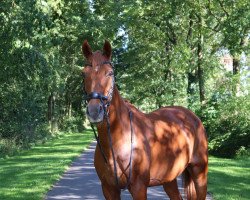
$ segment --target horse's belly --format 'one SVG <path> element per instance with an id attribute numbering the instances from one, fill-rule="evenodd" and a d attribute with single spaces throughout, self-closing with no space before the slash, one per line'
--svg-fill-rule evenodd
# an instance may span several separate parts
<path id="1" fill-rule="evenodd" d="M 168 162 L 164 163 L 154 164 L 150 171 L 150 182 L 149 186 L 154 186 L 159 185 L 163 183 L 172 181 L 173 180 L 182 173 L 185 168 L 187 162 L 180 161 L 177 159 L 176 161 L 170 164 L 166 163 Z"/>
<path id="2" fill-rule="evenodd" d="M 173 180 L 183 172 L 189 161 L 189 157 L 185 148 L 173 151 L 173 149 L 169 149 L 157 147 L 162 150 L 158 151 L 157 152 L 157 148 L 155 146 L 155 150 L 152 151 L 152 160 L 150 170 L 150 186 L 158 185 L 164 183 L 164 182 L 168 182 Z"/>

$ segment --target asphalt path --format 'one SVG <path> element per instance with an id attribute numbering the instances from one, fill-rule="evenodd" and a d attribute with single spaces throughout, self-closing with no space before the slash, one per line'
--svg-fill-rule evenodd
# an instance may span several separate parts
<path id="1" fill-rule="evenodd" d="M 105 200 L 102 193 L 101 186 L 99 179 L 96 174 L 93 162 L 94 162 L 94 153 L 96 144 L 94 141 L 84 153 L 80 155 L 80 157 L 75 160 L 67 171 L 63 175 L 60 180 L 56 183 L 46 195 L 45 200 Z M 161 185 L 156 187 L 150 187 L 147 192 L 148 196 L 148 200 L 165 200 L 169 199 Z M 122 191 L 121 198 L 123 200 L 132 200 L 131 194 L 127 191 Z M 178 181 L 179 189 L 184 196 L 183 191 L 182 181 L 179 176 Z M 209 194 L 206 200 L 210 200 L 212 199 Z"/>

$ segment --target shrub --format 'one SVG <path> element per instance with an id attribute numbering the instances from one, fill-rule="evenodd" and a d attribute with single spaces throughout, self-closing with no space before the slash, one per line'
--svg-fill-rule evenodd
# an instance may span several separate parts
<path id="1" fill-rule="evenodd" d="M 7 156 L 11 156 L 15 154 L 19 149 L 19 148 L 16 144 L 15 140 L 13 139 L 1 139 L 0 142 L 0 158 L 6 157 Z"/>
<path id="2" fill-rule="evenodd" d="M 81 132 L 85 129 L 84 124 L 83 117 L 79 116 L 75 117 L 65 117 L 61 123 L 60 124 L 60 130 L 62 130 L 66 132 Z"/>
<path id="3" fill-rule="evenodd" d="M 241 146 L 236 152 L 236 157 L 239 158 L 246 157 L 250 157 L 250 149 L 243 146 Z"/>
<path id="4" fill-rule="evenodd" d="M 210 153 L 218 156 L 229 157 L 233 157 L 238 153 L 244 151 L 241 149 L 249 149 L 250 133 L 250 117 L 249 110 L 250 112 L 250 107 L 249 94 L 248 96 L 236 97 L 231 97 L 215 103 L 211 103 L 204 111 L 204 123 L 208 134 L 209 142 L 209 149 Z"/>

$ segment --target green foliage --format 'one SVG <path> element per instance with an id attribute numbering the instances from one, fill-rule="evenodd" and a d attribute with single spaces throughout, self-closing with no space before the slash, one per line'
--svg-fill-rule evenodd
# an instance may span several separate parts
<path id="1" fill-rule="evenodd" d="M 231 157 L 236 155 L 237 153 L 240 154 L 241 149 L 249 148 L 250 132 L 250 112 L 250 103 L 248 100 L 250 96 L 248 95 L 240 97 L 232 98 L 234 97 L 229 97 L 223 100 L 218 100 L 221 102 L 213 102 L 213 105 L 209 106 L 206 111 L 204 119 L 210 141 L 209 146 L 211 154 L 227 157 Z"/>
<path id="2" fill-rule="evenodd" d="M 109 1 L 105 2 L 98 0 L 89 1 L 47 0 L 36 1 L 32 0 L 20 1 L 0 1 L 0 66 L 1 70 L 0 81 L 0 138 L 1 144 L 13 144 L 16 148 L 27 147 L 32 143 L 55 133 L 58 129 L 80 131 L 85 117 L 81 96 L 82 90 L 80 73 L 83 62 L 83 58 L 81 54 L 81 43 L 87 38 L 94 50 L 101 49 L 104 39 L 110 40 L 112 44 L 117 84 L 123 96 L 143 110 L 148 112 L 165 105 L 183 105 L 197 112 L 203 120 L 208 130 L 211 151 L 226 156 L 227 147 L 232 141 L 236 141 L 233 150 L 229 151 L 232 157 L 241 146 L 248 148 L 242 141 L 249 136 L 249 127 L 246 115 L 242 115 L 243 111 L 250 107 L 239 108 L 247 99 L 243 96 L 249 93 L 249 84 L 246 80 L 247 64 L 240 61 L 243 53 L 249 63 L 249 27 L 250 21 L 248 0 L 230 1 L 181 1 L 177 0 L 169 1 Z M 226 71 L 219 61 L 224 52 L 228 52 L 239 65 L 234 67 L 233 73 Z M 242 110 L 235 120 L 235 112 L 227 112 L 228 108 Z M 39 127 L 50 127 L 46 135 Z M 229 84 L 221 84 L 224 80 Z M 5 153 L 8 148 L 2 148 Z M 221 116 L 227 116 L 226 120 Z"/>
<path id="3" fill-rule="evenodd" d="M 1 139 L 0 142 L 0 158 L 5 157 L 7 155 L 11 156 L 17 153 L 19 149 L 19 147 L 17 145 L 15 140 L 13 139 L 9 140 L 11 139 Z"/>
<path id="4" fill-rule="evenodd" d="M 250 157 L 250 148 L 247 148 L 243 146 L 241 146 L 236 152 L 236 157 L 237 159 Z"/>
<path id="5" fill-rule="evenodd" d="M 249 82 L 241 83 L 240 79 L 249 76 L 245 74 L 244 63 L 241 63 L 240 70 L 235 70 L 236 66 L 229 72 L 221 65 L 220 60 L 226 50 L 231 54 L 233 60 L 239 60 L 239 55 L 243 52 L 248 54 L 249 27 L 245 24 L 250 22 L 249 13 L 249 4 L 245 0 L 233 2 L 234 7 L 226 1 L 214 2 L 209 1 L 195 2 L 172 1 L 168 3 L 160 1 L 149 2 L 141 1 L 124 3 L 119 15 L 122 22 L 126 38 L 125 43 L 127 47 L 124 52 L 119 58 L 118 63 L 119 85 L 125 96 L 142 109 L 147 112 L 166 105 L 180 105 L 187 106 L 198 114 L 206 126 L 209 137 L 210 153 L 226 157 L 235 156 L 239 148 L 249 148 L 247 142 L 250 136 L 249 121 L 249 96 Z"/>
<path id="6" fill-rule="evenodd" d="M 81 132 L 85 130 L 85 128 L 83 124 L 83 118 L 80 116 L 76 117 L 67 117 L 67 118 L 63 120 L 63 122 L 60 127 L 60 129 L 65 130 L 67 132 Z"/>
<path id="7" fill-rule="evenodd" d="M 66 1 L 56 1 L 48 0 L 38 1 L 28 0 L 26 1 L 0 1 L 0 20 L 1 24 L 0 35 L 0 66 L 1 70 L 0 81 L 0 131 L 1 155 L 6 154 L 12 155 L 18 148 L 26 148 L 37 141 L 45 140 L 57 131 L 59 126 L 61 130 L 69 128 L 64 123 L 68 124 L 68 118 L 71 118 L 73 124 L 77 124 L 77 130 L 83 130 L 84 113 L 82 109 L 80 68 L 82 65 L 82 57 L 80 51 L 81 42 L 86 38 L 91 38 L 88 34 L 78 30 L 84 30 L 84 27 L 90 27 L 94 19 L 89 8 L 88 2 L 76 1 L 73 4 Z M 86 21 L 88 15 L 90 20 Z"/>

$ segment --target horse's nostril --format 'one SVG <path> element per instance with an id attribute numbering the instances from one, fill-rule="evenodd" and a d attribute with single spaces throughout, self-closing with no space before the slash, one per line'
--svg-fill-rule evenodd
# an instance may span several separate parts
<path id="1" fill-rule="evenodd" d="M 103 108 L 102 108 L 101 104 L 99 110 L 100 108 L 100 112 L 101 112 Z"/>

